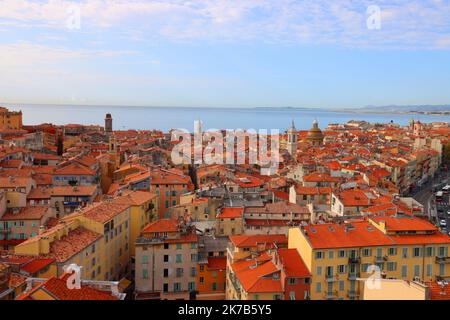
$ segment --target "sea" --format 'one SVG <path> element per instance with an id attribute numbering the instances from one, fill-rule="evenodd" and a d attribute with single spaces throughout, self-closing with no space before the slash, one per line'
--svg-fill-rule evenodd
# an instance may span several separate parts
<path id="1" fill-rule="evenodd" d="M 387 123 L 392 121 L 401 125 L 407 125 L 411 118 L 425 122 L 445 121 L 450 123 L 450 115 L 430 115 L 382 113 L 378 110 L 373 110 L 378 113 L 348 112 L 307 108 L 221 108 L 169 107 L 100 106 L 13 104 L 2 104 L 11 110 L 23 112 L 23 124 L 28 125 L 51 123 L 58 125 L 69 124 L 93 124 L 104 125 L 105 114 L 110 113 L 113 119 L 113 129 L 118 130 L 137 129 L 135 130 L 156 129 L 166 131 L 173 129 L 183 129 L 194 132 L 194 121 L 201 120 L 203 130 L 214 129 L 253 129 L 257 130 L 264 129 L 277 129 L 283 131 L 290 127 L 293 120 L 297 129 L 302 130 L 310 129 L 314 120 L 318 120 L 320 128 L 324 128 L 331 123 L 343 123 L 353 120 L 363 120 L 373 123 Z"/>

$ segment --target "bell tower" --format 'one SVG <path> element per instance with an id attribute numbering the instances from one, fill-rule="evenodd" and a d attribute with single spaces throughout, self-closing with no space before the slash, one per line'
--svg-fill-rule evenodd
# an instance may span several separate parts
<path id="1" fill-rule="evenodd" d="M 294 157 L 296 156 L 298 139 L 296 127 L 295 129 L 294 119 L 292 122 L 291 126 L 287 131 L 287 151 Z"/>
<path id="2" fill-rule="evenodd" d="M 110 134 L 112 133 L 113 129 L 113 120 L 111 114 L 107 113 L 105 119 L 105 133 L 109 135 Z"/>

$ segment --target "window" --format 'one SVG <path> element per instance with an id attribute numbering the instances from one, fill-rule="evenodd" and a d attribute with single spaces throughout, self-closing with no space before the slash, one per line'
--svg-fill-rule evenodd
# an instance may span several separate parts
<path id="1" fill-rule="evenodd" d="M 164 255 L 163 257 L 163 261 L 167 263 L 168 261 L 169 263 L 169 255 Z"/>
<path id="2" fill-rule="evenodd" d="M 296 281 L 297 279 L 296 278 L 289 278 L 288 280 L 288 284 L 293 285 L 294 285 L 298 282 Z"/>
<path id="3" fill-rule="evenodd" d="M 296 300 L 295 295 L 295 291 L 291 291 L 289 294 L 290 300 Z"/>
<path id="4" fill-rule="evenodd" d="M 148 264 L 148 256 L 147 255 L 143 255 L 142 258 L 142 264 Z"/>
<path id="5" fill-rule="evenodd" d="M 388 262 L 387 265 L 387 271 L 396 271 L 397 265 L 397 263 L 395 262 Z"/>
<path id="6" fill-rule="evenodd" d="M 333 266 L 327 266 L 326 269 L 326 276 L 333 276 L 334 272 L 334 270 Z"/>
<path id="7" fill-rule="evenodd" d="M 177 250 L 182 249 L 182 244 L 181 243 L 177 243 L 176 246 L 176 248 Z"/>
<path id="8" fill-rule="evenodd" d="M 315 259 L 323 259 L 324 257 L 324 255 L 322 251 L 317 251 L 315 254 Z"/>
<path id="9" fill-rule="evenodd" d="M 211 287 L 212 291 L 216 291 L 217 289 L 217 284 L 218 283 L 215 282 L 211 283 Z"/>
<path id="10" fill-rule="evenodd" d="M 174 292 L 178 292 L 181 291 L 181 283 L 175 283 L 173 284 Z"/>
<path id="11" fill-rule="evenodd" d="M 364 250 L 363 248 L 362 254 L 364 257 L 368 257 L 371 256 L 371 249 L 369 248 L 365 248 Z"/>
<path id="12" fill-rule="evenodd" d="M 204 277 L 200 277 L 199 280 L 199 281 L 202 285 L 204 282 Z"/>
<path id="13" fill-rule="evenodd" d="M 343 265 L 339 265 L 338 268 L 338 272 L 341 273 L 345 273 L 346 269 L 345 271 L 346 268 L 345 267 L 347 266 Z"/>
<path id="14" fill-rule="evenodd" d="M 431 264 L 427 264 L 426 269 L 427 270 L 426 273 L 428 277 L 432 277 L 432 266 Z"/>
<path id="15" fill-rule="evenodd" d="M 402 268 L 402 277 L 407 277 L 408 269 L 407 265 L 403 265 Z"/>
<path id="16" fill-rule="evenodd" d="M 164 243 L 164 248 L 165 250 L 169 249 L 169 245 L 170 247 L 169 243 Z"/>
<path id="17" fill-rule="evenodd" d="M 338 254 L 339 258 L 344 258 L 345 256 L 345 250 L 339 250 Z"/>
<path id="18" fill-rule="evenodd" d="M 200 265 L 199 270 L 200 268 L 200 272 L 204 272 L 204 265 Z"/>
<path id="19" fill-rule="evenodd" d="M 169 284 L 168 283 L 164 283 L 163 286 L 163 292 L 167 293 L 168 292 L 168 288 Z"/>
<path id="20" fill-rule="evenodd" d="M 188 290 L 190 291 L 194 291 L 196 289 L 195 282 L 189 282 L 188 285 Z"/>
<path id="21" fill-rule="evenodd" d="M 344 291 L 345 282 L 342 280 L 340 281 L 339 282 L 339 291 Z"/>
<path id="22" fill-rule="evenodd" d="M 322 283 L 318 282 L 317 281 L 315 289 L 316 293 L 320 293 L 321 291 L 321 284 Z"/>
<path id="23" fill-rule="evenodd" d="M 444 247 L 439 247 L 438 250 L 438 255 L 439 257 L 443 257 L 447 256 L 446 249 L 448 248 Z"/>
<path id="24" fill-rule="evenodd" d="M 193 242 L 191 244 L 191 249 L 196 249 L 197 247 L 197 243 Z"/>
<path id="25" fill-rule="evenodd" d="M 403 248 L 402 251 L 402 258 L 408 258 L 408 248 Z"/>
<path id="26" fill-rule="evenodd" d="M 165 278 L 167 278 L 169 274 L 169 270 L 168 269 L 164 269 L 163 272 L 164 279 Z"/>
<path id="27" fill-rule="evenodd" d="M 316 273 L 319 277 L 322 273 L 322 267 L 321 266 L 317 266 L 316 271 Z"/>
<path id="28" fill-rule="evenodd" d="M 183 268 L 177 268 L 176 271 L 176 276 L 178 277 L 182 277 L 184 272 Z"/>
<path id="29" fill-rule="evenodd" d="M 388 254 L 389 256 L 393 256 L 397 255 L 397 248 L 393 247 L 388 249 Z"/>
<path id="30" fill-rule="evenodd" d="M 420 257 L 421 255 L 421 251 L 420 249 L 422 248 L 418 247 L 417 248 L 413 248 L 413 257 Z"/>
<path id="31" fill-rule="evenodd" d="M 329 259 L 333 259 L 334 257 L 334 251 L 329 251 L 328 253 L 328 257 Z"/>
<path id="32" fill-rule="evenodd" d="M 148 270 L 147 269 L 143 269 L 142 272 L 142 278 L 144 279 L 148 279 Z"/>
<path id="33" fill-rule="evenodd" d="M 377 248 L 377 257 L 382 257 L 383 253 L 383 252 L 382 248 Z"/>
<path id="34" fill-rule="evenodd" d="M 191 261 L 193 262 L 197 262 L 197 254 L 191 254 Z"/>
<path id="35" fill-rule="evenodd" d="M 367 272 L 369 265 L 370 264 L 362 264 L 361 267 L 361 271 L 365 273 L 367 273 Z"/>
<path id="36" fill-rule="evenodd" d="M 414 277 L 419 277 L 420 275 L 420 265 L 414 265 Z"/>
<path id="37" fill-rule="evenodd" d="M 431 257 L 435 254 L 433 254 L 434 249 L 433 251 L 434 248 L 432 247 L 428 247 L 424 250 L 426 250 L 426 255 L 427 257 Z"/>
<path id="38" fill-rule="evenodd" d="M 182 263 L 182 255 L 181 254 L 177 254 L 176 257 L 176 263 Z"/>
<path id="39" fill-rule="evenodd" d="M 217 271 L 213 271 L 212 273 L 212 277 L 215 278 L 217 277 Z"/>

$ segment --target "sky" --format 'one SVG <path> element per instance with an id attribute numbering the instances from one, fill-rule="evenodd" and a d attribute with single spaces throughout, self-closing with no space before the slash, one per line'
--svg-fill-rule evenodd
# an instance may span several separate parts
<path id="1" fill-rule="evenodd" d="M 196 0 L 186 1 L 102 0 L 78 1 L 0 0 L 0 102 L 11 103 L 211 107 L 307 107 L 348 108 L 391 105 L 429 105 L 450 104 L 450 0 L 440 0 L 354 1 L 348 0 Z"/>

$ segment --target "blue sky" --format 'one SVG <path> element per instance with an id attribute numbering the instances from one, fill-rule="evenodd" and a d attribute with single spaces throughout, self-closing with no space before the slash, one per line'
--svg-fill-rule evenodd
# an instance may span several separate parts
<path id="1" fill-rule="evenodd" d="M 370 1 L 218 0 L 172 1 L 116 0 L 65 1 L 0 0 L 0 101 L 6 103 L 44 103 L 169 106 L 247 107 L 266 106 L 321 107 L 357 107 L 369 105 L 385 105 L 450 104 L 450 2 L 446 0 Z M 380 22 L 380 28 L 368 28 L 368 21 Z M 367 9 L 376 4 L 380 14 Z"/>

